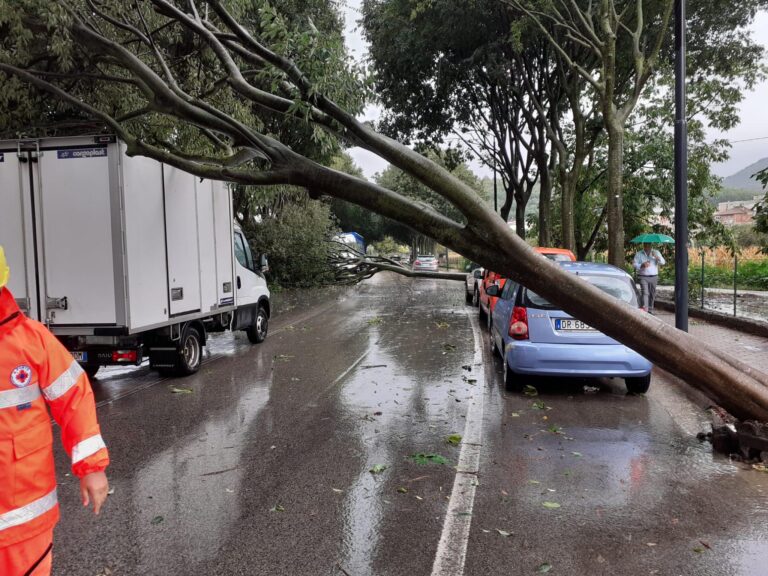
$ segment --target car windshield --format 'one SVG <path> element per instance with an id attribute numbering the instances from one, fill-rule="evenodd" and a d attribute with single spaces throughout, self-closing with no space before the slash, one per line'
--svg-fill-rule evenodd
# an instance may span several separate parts
<path id="1" fill-rule="evenodd" d="M 421 255 L 416 258 L 419 260 L 434 260 L 434 256 L 425 256 Z"/>
<path id="2" fill-rule="evenodd" d="M 637 306 L 637 298 L 635 290 L 630 279 L 616 276 L 580 274 L 579 277 L 593 285 L 608 294 L 624 302 Z M 526 290 L 526 305 L 537 308 L 544 309 L 554 309 L 557 308 L 547 301 L 547 300 L 531 290 Z"/>

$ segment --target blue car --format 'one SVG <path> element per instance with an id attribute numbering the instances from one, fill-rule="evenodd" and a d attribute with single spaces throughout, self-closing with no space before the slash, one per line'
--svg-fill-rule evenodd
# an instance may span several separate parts
<path id="1" fill-rule="evenodd" d="M 500 293 L 497 286 L 489 287 L 499 298 L 493 313 L 490 338 L 492 351 L 501 355 L 505 361 L 505 385 L 508 390 L 521 391 L 526 383 L 526 375 L 565 377 L 623 377 L 630 393 L 646 393 L 650 384 L 652 364 L 639 354 L 549 303 L 546 299 L 509 279 Z M 560 264 L 564 270 L 573 273 L 607 293 L 633 306 L 638 307 L 638 295 L 632 278 L 625 271 L 608 264 L 581 262 L 564 262 Z"/>

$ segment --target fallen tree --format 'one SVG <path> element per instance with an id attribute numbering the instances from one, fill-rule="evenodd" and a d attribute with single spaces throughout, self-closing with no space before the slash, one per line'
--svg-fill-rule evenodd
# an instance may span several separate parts
<path id="1" fill-rule="evenodd" d="M 703 342 L 613 298 L 537 254 L 484 205 L 473 190 L 443 168 L 404 145 L 376 132 L 327 95 L 339 85 L 314 74 L 313 64 L 329 54 L 313 53 L 312 31 L 293 44 L 276 11 L 266 3 L 261 5 L 259 26 L 244 27 L 229 9 L 243 8 L 238 2 L 147 0 L 127 5 L 117 0 L 31 0 L 22 15 L 14 12 L 13 2 L 0 0 L 0 9 L 5 15 L 6 46 L 0 51 L 0 72 L 65 103 L 91 126 L 100 125 L 121 137 L 129 155 L 147 156 L 205 178 L 255 185 L 290 184 L 306 188 L 314 199 L 326 195 L 350 201 L 413 228 L 479 264 L 526 285 L 576 317 L 620 341 L 709 395 L 712 399 L 738 417 L 768 421 L 768 376 Z M 410 174 L 454 206 L 462 217 L 452 219 L 426 203 L 415 201 L 376 184 L 323 166 L 289 148 L 266 131 L 260 121 L 243 121 L 245 105 L 259 112 L 297 117 L 318 128 L 318 139 L 329 133 L 351 145 L 361 146 Z M 46 34 L 52 42 L 35 44 L 42 53 L 30 53 L 31 39 Z M 124 96 L 120 105 L 104 99 L 104 94 L 115 94 L 115 85 Z M 0 101 L 6 114 L 13 112 L 13 97 Z M 198 84 L 187 81 L 197 74 Z"/>

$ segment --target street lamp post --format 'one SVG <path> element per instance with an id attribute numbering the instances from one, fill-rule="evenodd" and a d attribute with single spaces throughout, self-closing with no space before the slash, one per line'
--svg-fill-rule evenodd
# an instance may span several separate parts
<path id="1" fill-rule="evenodd" d="M 674 28 L 675 54 L 675 127 L 674 131 L 675 143 L 674 147 L 675 187 L 675 324 L 677 329 L 688 332 L 688 186 L 686 98 L 686 0 L 675 0 L 675 24 Z"/>

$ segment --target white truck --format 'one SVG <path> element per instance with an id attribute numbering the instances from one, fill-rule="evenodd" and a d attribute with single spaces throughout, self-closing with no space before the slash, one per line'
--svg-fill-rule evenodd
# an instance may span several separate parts
<path id="1" fill-rule="evenodd" d="M 111 135 L 0 142 L 0 245 L 4 246 L 11 270 L 9 287 L 25 314 L 46 324 L 92 377 L 102 365 L 140 364 L 148 356 L 151 368 L 184 376 L 198 371 L 207 334 L 227 330 L 245 330 L 251 342 L 262 342 L 266 336 L 270 311 L 270 296 L 264 276 L 267 264 L 264 255 L 255 262 L 245 237 L 233 220 L 231 192 L 224 183 L 201 179 L 151 159 L 127 157 L 124 144 Z"/>

